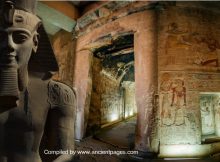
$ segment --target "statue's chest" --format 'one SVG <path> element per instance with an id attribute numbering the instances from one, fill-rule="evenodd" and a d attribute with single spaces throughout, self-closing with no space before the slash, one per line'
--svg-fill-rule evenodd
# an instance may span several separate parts
<path id="1" fill-rule="evenodd" d="M 17 133 L 15 132 L 18 131 L 43 131 L 45 120 L 46 119 L 42 116 L 46 116 L 46 112 L 43 112 L 35 113 L 30 110 L 27 112 L 25 112 L 21 110 L 14 110 L 14 111 L 10 113 L 7 120 L 5 124 L 5 130 L 8 131 Z M 43 115 L 40 115 L 41 114 Z"/>
<path id="2" fill-rule="evenodd" d="M 9 111 L 7 119 L 4 125 L 6 130 L 14 132 L 15 131 L 38 131 L 43 131 L 44 125 L 46 120 L 48 109 L 46 106 L 46 104 L 41 104 L 42 100 L 41 103 L 39 100 L 39 103 L 30 103 L 27 105 L 23 107 L 19 107 L 15 108 L 14 109 Z"/>
<path id="3" fill-rule="evenodd" d="M 4 115 L 4 113 L 2 117 L 6 119 L 5 120 L 4 127 L 6 131 L 8 131 L 16 133 L 16 131 L 25 131 L 23 132 L 30 131 L 35 131 L 39 132 L 43 131 L 47 116 L 48 110 L 48 108 L 47 95 L 44 94 L 34 93 L 31 91 L 24 93 L 21 97 L 21 99 L 20 106 L 9 110 L 8 115 Z M 0 117 L 1 119 L 1 114 Z"/>

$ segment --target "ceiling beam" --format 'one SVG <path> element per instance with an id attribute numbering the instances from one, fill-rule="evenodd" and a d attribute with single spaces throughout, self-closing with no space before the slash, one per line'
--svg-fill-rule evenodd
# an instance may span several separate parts
<path id="1" fill-rule="evenodd" d="M 41 2 L 39 2 L 37 8 L 37 13 L 38 15 L 42 20 L 44 24 L 45 28 L 48 33 L 52 35 L 56 33 L 53 33 L 60 29 L 62 29 L 69 32 L 72 32 L 76 24 L 76 21 L 63 13 Z"/>

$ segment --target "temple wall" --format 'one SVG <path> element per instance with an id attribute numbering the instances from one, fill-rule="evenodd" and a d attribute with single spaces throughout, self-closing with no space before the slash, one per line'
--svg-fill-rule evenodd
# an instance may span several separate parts
<path id="1" fill-rule="evenodd" d="M 137 150 L 148 152 L 158 152 L 158 144 L 160 144 L 160 148 L 159 152 L 162 157 L 189 157 L 209 155 L 216 152 L 220 148 L 218 143 L 207 145 L 204 144 L 204 135 L 211 135 L 219 136 L 220 132 L 220 109 L 219 105 L 220 97 L 220 76 L 219 72 L 220 68 L 220 29 L 219 13 L 215 10 L 209 9 L 208 5 L 197 2 L 192 2 L 162 3 L 153 8 L 154 3 L 144 2 L 118 2 L 119 5 L 112 9 L 110 4 L 117 2 L 112 2 L 92 11 L 81 17 L 78 21 L 75 33 L 77 35 L 75 60 L 72 83 L 77 90 L 78 103 L 76 132 L 78 132 L 77 139 L 83 139 L 87 125 L 92 127 L 97 125 L 99 127 L 103 121 L 100 116 L 103 112 L 101 108 L 103 103 L 107 105 L 112 102 L 115 102 L 113 97 L 108 102 L 101 98 L 105 95 L 117 95 L 117 85 L 107 79 L 101 75 L 102 68 L 99 61 L 92 56 L 95 49 L 99 48 L 111 43 L 117 36 L 125 33 L 132 32 L 134 36 L 135 84 L 135 95 L 137 110 L 137 125 L 135 146 Z M 176 146 L 180 146 L 184 149 L 178 154 L 169 150 L 182 150 Z M 198 151 L 187 152 L 188 146 Z M 157 137 L 158 129 L 160 130 L 159 137 Z M 100 85 L 98 89 L 96 85 Z"/>
<path id="2" fill-rule="evenodd" d="M 75 43 L 72 39 L 72 33 L 71 33 L 61 30 L 52 37 L 51 40 L 55 55 L 58 62 L 59 67 L 59 71 L 58 73 L 54 75 L 53 79 L 63 82 L 69 85 L 69 86 L 73 86 L 73 79 L 74 71 L 73 69 L 75 61 Z"/>
<path id="3" fill-rule="evenodd" d="M 137 112 L 137 108 L 135 98 L 135 82 L 128 81 L 124 81 L 122 84 L 122 86 L 124 89 L 124 98 L 125 110 L 124 115 L 125 113 L 125 118 L 135 115 Z"/>
<path id="4" fill-rule="evenodd" d="M 201 144 L 202 140 L 202 120 L 200 107 L 202 102 L 210 103 L 209 105 L 218 103 L 218 95 L 215 94 L 220 91 L 220 76 L 219 72 L 220 44 L 220 27 L 219 14 L 207 9 L 202 6 L 189 3 L 180 3 L 182 2 L 176 4 L 176 6 L 170 6 L 159 12 L 158 53 L 159 75 L 160 128 L 160 145 L 193 144 Z M 219 111 L 218 105 L 211 113 L 211 109 L 206 107 L 204 110 L 206 114 L 202 117 L 214 114 L 218 115 Z M 211 101 L 205 97 L 200 97 L 204 94 L 208 94 L 216 98 Z M 216 117 L 217 123 L 220 122 L 218 117 Z M 216 127 L 212 124 L 213 129 Z"/>
<path id="5" fill-rule="evenodd" d="M 116 81 L 116 79 L 110 76 L 104 72 L 102 64 L 100 59 L 93 57 L 92 72 L 92 85 L 91 98 L 89 112 L 87 130 L 86 134 L 90 135 L 95 133 L 95 131 L 99 130 L 102 126 L 118 120 L 122 119 L 123 98 L 122 94 L 120 90 L 120 83 Z"/>
<path id="6" fill-rule="evenodd" d="M 78 20 L 76 33 L 78 36 L 76 46 L 76 60 L 74 78 L 73 82 L 77 90 L 77 96 L 80 101 L 78 101 L 78 115 L 77 119 L 82 120 L 88 118 L 89 114 L 88 112 L 89 108 L 87 107 L 91 100 L 91 92 L 93 83 L 91 85 L 92 75 L 87 74 L 91 74 L 92 67 L 85 52 L 81 51 L 89 51 L 87 54 L 91 54 L 94 50 L 112 42 L 119 35 L 130 32 L 134 33 L 135 81 L 135 96 L 138 114 L 138 120 L 136 132 L 136 149 L 143 151 L 156 151 L 158 148 L 157 127 L 155 125 L 156 119 L 155 114 L 157 107 L 153 104 L 156 103 L 157 85 L 157 64 L 156 45 L 157 39 L 156 34 L 157 30 L 156 17 L 156 12 L 153 10 L 145 10 L 151 7 L 151 2 L 137 2 L 130 4 L 130 2 L 119 2 L 117 7 L 114 1 L 110 3 L 94 12 L 91 12 Z M 78 132 L 77 139 L 82 139 L 85 133 L 86 122 L 76 121 L 76 132 Z M 83 75 L 78 70 L 81 68 L 87 72 Z M 111 6 L 115 12 L 108 12 Z M 94 13 L 100 13 L 97 15 Z M 86 113 L 82 112 L 86 110 Z"/>

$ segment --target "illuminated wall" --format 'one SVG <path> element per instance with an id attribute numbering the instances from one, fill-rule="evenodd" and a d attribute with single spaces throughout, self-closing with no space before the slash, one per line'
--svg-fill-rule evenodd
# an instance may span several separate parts
<path id="1" fill-rule="evenodd" d="M 102 74 L 101 87 L 102 85 L 101 103 L 101 125 L 102 125 L 119 120 L 121 120 L 123 117 L 123 95 L 121 90 L 120 89 L 120 84 L 117 82 L 108 78 L 105 74 Z"/>
<path id="2" fill-rule="evenodd" d="M 93 134 L 94 132 L 98 130 L 102 127 L 107 126 L 124 119 L 135 115 L 137 111 L 135 102 L 134 71 L 133 63 L 134 57 L 133 59 L 133 53 L 126 55 L 120 55 L 112 57 L 110 54 L 106 59 L 102 59 L 97 57 L 93 57 L 92 69 L 91 74 L 92 72 L 92 89 L 90 105 L 89 112 L 89 116 L 87 128 L 87 135 Z M 106 56 L 107 49 L 103 55 Z M 123 70 L 127 69 L 126 72 Z"/>
<path id="3" fill-rule="evenodd" d="M 210 135 L 215 135 L 215 115 L 213 101 L 213 96 L 211 95 L 203 95 L 201 96 L 200 97 L 200 110 L 201 114 L 202 130 L 202 134 L 203 136 Z"/>
<path id="4" fill-rule="evenodd" d="M 135 100 L 135 82 L 128 81 L 124 81 L 122 84 L 122 86 L 124 89 L 124 117 L 127 118 L 133 116 L 137 113 L 137 108 Z"/>
<path id="5" fill-rule="evenodd" d="M 98 121 L 110 121 L 105 114 L 110 114 L 108 108 L 113 106 L 113 102 L 120 106 L 119 100 L 115 101 L 115 96 L 121 97 L 121 93 L 118 92 L 117 84 L 110 82 L 108 78 L 114 73 L 109 74 L 107 68 L 103 69 L 99 69 L 101 73 L 91 75 L 90 56 L 94 49 L 113 42 L 118 35 L 133 32 L 134 36 L 135 80 L 135 93 L 138 112 L 135 145 L 135 149 L 146 152 L 157 152 L 159 145 L 159 153 L 161 157 L 197 157 L 206 156 L 220 152 L 220 143 L 216 141 L 207 145 L 202 137 L 209 134 L 219 134 L 219 125 L 214 121 L 219 120 L 217 115 L 216 106 L 211 106 L 209 102 L 216 102 L 212 95 L 220 92 L 220 16 L 218 11 L 218 7 L 208 2 L 161 2 L 157 3 L 145 2 L 113 2 L 118 7 L 115 11 L 107 4 L 85 16 L 78 21 L 78 34 L 76 60 L 76 68 L 74 77 L 75 85 L 78 89 L 79 100 L 78 105 L 80 114 L 78 119 L 81 119 L 88 114 L 88 104 L 90 101 L 91 76 L 94 82 L 101 85 L 106 90 L 93 87 L 94 96 L 92 93 L 91 100 L 100 98 L 100 102 L 95 102 L 90 105 L 102 107 L 100 111 L 89 111 L 90 114 L 96 112 L 102 113 L 104 118 Z M 80 120 L 80 126 L 77 132 L 81 132 L 79 138 L 83 137 L 85 122 Z M 211 113 L 207 118 L 206 106 Z M 203 96 L 203 94 L 211 94 L 211 98 Z M 215 119 L 209 123 L 206 118 L 213 119 L 213 115 Z M 98 81 L 96 76 L 102 78 L 103 82 Z M 105 13 L 106 15 L 95 13 L 102 13 L 102 11 L 110 11 Z M 81 70 L 83 69 L 86 75 L 82 75 Z M 81 66 L 86 61 L 88 62 L 85 66 Z M 110 100 L 107 100 L 107 95 Z"/>
<path id="6" fill-rule="evenodd" d="M 181 156 L 192 156 L 190 157 L 209 155 L 212 151 L 203 143 L 202 135 L 212 135 L 219 134 L 219 124 L 218 109 L 216 105 L 218 96 L 217 97 L 211 93 L 220 92 L 220 76 L 219 72 L 220 66 L 219 62 L 220 50 L 220 31 L 218 30 L 220 26 L 220 15 L 213 10 L 207 10 L 203 5 L 196 3 L 178 2 L 173 6 L 171 5 L 159 13 L 159 61 L 159 73 L 160 117 L 160 133 L 161 155 L 170 157 L 171 156 L 175 157 L 174 152 L 168 150 L 180 146 L 179 149 L 183 148 L 194 149 L 194 151 L 188 152 L 188 155 L 184 153 L 180 154 L 176 153 L 176 157 Z M 201 95 L 205 92 L 210 95 Z M 197 153 L 195 153 L 195 148 L 197 148 Z M 215 148 L 214 150 L 219 150 Z"/>

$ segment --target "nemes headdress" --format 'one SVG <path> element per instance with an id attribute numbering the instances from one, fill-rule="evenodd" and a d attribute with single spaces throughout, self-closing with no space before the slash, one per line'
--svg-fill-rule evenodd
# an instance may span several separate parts
<path id="1" fill-rule="evenodd" d="M 35 11 L 36 1 L 30 0 L 2 0 L 1 5 L 1 26 L 8 27 L 6 26 L 22 27 L 20 28 L 24 27 L 30 30 L 31 31 L 36 30 L 41 23 L 41 20 L 35 15 Z"/>
<path id="2" fill-rule="evenodd" d="M 54 53 L 48 37 L 45 31 L 41 22 L 41 20 L 36 14 L 36 6 L 37 0 L 0 0 L 0 26 L 5 27 L 9 27 L 11 26 L 21 28 L 25 28 L 29 30 L 30 31 L 35 31 L 37 30 L 40 35 L 39 45 L 38 50 L 36 55 L 32 55 L 32 56 L 29 63 L 29 70 L 33 71 L 42 72 L 49 72 L 49 71 L 53 72 L 58 71 L 58 65 L 54 55 Z"/>

